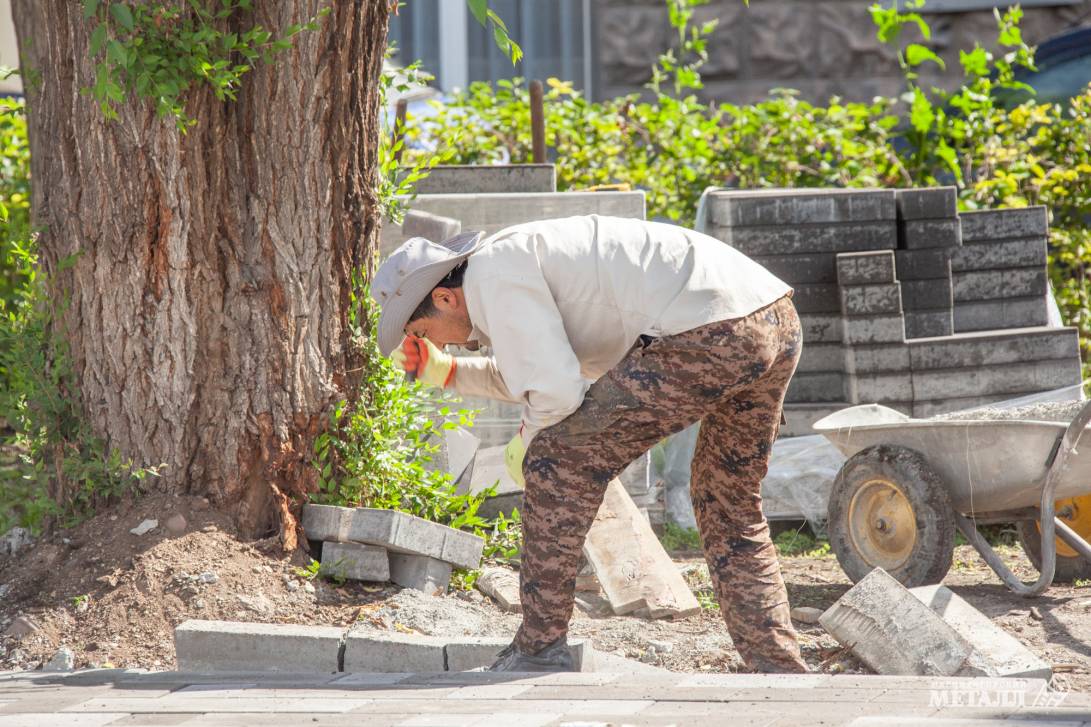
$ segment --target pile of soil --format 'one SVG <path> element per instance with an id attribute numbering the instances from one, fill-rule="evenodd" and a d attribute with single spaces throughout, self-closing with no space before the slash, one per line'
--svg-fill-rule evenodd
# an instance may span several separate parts
<path id="1" fill-rule="evenodd" d="M 107 666 L 169 670 L 175 668 L 173 627 L 189 619 L 340 626 L 423 634 L 511 637 L 520 617 L 507 613 L 478 591 L 455 591 L 444 597 L 433 597 L 387 584 L 335 583 L 309 577 L 304 570 L 310 559 L 303 551 L 285 557 L 275 541 L 241 542 L 228 520 L 201 498 L 154 496 L 118 508 L 0 560 L 0 670 L 35 670 L 47 664 L 63 646 L 73 652 L 75 668 Z M 1063 670 L 1058 686 L 1091 690 L 1091 587 L 1056 585 L 1043 597 L 1027 601 L 1008 592 L 969 546 L 959 546 L 947 584 L 1041 656 Z M 679 672 L 743 670 L 718 610 L 710 609 L 688 619 L 673 621 L 611 616 L 601 594 L 580 592 L 571 628 L 572 637 L 590 638 L 595 648 Z M 828 607 L 851 585 L 832 556 L 782 558 L 782 566 L 792 606 Z M 817 671 L 867 672 L 818 626 L 796 624 L 805 660 Z M 708 591 L 708 573 L 698 553 L 676 553 L 675 560 L 695 589 Z M 1005 560 L 1027 580 L 1035 573 L 1017 547 L 1001 548 Z M 141 536 L 129 532 L 146 519 L 158 520 L 159 526 Z M 164 524 L 176 514 L 185 519 L 185 529 L 170 533 Z"/>

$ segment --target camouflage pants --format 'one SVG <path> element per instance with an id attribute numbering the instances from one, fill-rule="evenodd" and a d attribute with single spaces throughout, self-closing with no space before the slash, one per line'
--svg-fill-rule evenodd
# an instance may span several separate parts
<path id="1" fill-rule="evenodd" d="M 799 320 L 791 300 L 788 296 L 746 317 L 709 324 L 684 333 L 656 339 L 642 339 L 617 366 L 593 384 L 579 410 L 533 438 L 525 459 L 524 547 L 521 570 L 523 621 L 515 640 L 522 650 L 536 652 L 567 633 L 583 541 L 602 501 L 607 484 L 629 464 L 663 438 L 701 420 L 700 432 L 692 467 L 691 494 L 709 569 L 727 627 L 736 647 L 747 666 L 757 671 L 806 671 L 789 614 L 787 596 L 767 523 L 761 509 L 760 483 L 766 473 L 770 451 L 780 423 L 785 391 L 797 364 L 802 345 Z"/>

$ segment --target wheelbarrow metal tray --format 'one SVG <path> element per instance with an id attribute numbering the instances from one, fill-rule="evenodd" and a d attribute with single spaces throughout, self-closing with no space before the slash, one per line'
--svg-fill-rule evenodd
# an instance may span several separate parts
<path id="1" fill-rule="evenodd" d="M 886 444 L 909 448 L 921 453 L 947 484 L 952 505 L 957 511 L 968 515 L 1038 506 L 1041 494 L 1042 478 L 1049 458 L 1058 440 L 1066 430 L 1067 423 L 1026 420 L 965 421 L 913 419 L 881 405 L 869 404 L 844 409 L 815 422 L 814 430 L 826 436 L 847 458 L 872 445 Z M 1081 445 L 1072 456 L 1055 492 L 1057 500 L 1091 493 L 1091 431 L 1086 431 Z"/>

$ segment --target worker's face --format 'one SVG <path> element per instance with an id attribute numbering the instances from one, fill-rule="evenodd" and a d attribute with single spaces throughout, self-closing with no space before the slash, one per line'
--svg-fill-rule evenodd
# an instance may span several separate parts
<path id="1" fill-rule="evenodd" d="M 465 345 L 472 331 L 472 325 L 465 304 L 461 288 L 436 288 L 431 293 L 433 303 L 438 312 L 434 315 L 407 323 L 405 334 L 428 339 L 440 349 L 449 344 L 458 345 Z"/>

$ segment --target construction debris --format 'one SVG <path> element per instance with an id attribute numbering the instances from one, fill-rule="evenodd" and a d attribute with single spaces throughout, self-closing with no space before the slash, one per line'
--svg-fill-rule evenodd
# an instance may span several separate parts
<path id="1" fill-rule="evenodd" d="M 504 611 L 518 613 L 522 612 L 520 589 L 519 574 L 505 568 L 485 568 L 475 583 L 480 591 L 494 600 Z"/>

